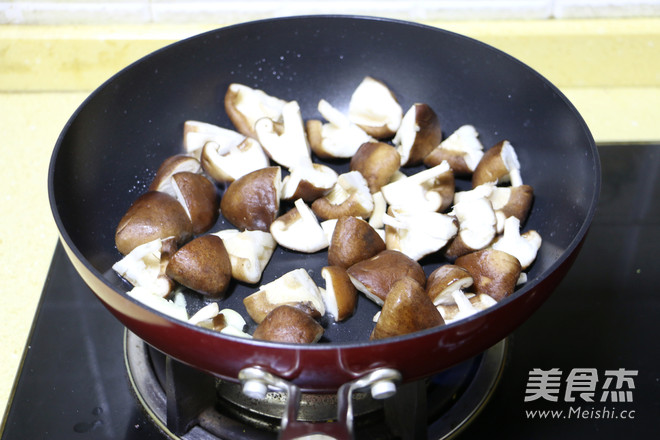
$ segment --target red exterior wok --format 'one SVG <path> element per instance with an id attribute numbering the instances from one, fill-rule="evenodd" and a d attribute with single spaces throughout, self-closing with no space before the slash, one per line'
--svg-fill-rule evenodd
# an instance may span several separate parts
<path id="1" fill-rule="evenodd" d="M 430 27 L 395 21 L 362 17 L 316 16 L 267 20 L 223 28 L 173 44 L 142 59 L 118 73 L 90 95 L 67 123 L 54 149 L 49 174 L 49 190 L 52 209 L 66 252 L 93 292 L 124 325 L 154 347 L 190 365 L 234 381 L 242 367 L 261 366 L 283 379 L 291 380 L 304 390 L 329 391 L 380 366 L 398 369 L 406 381 L 428 376 L 477 354 L 508 335 L 544 302 L 571 266 L 593 216 L 600 187 L 600 165 L 596 146 L 582 118 L 560 91 L 534 71 L 508 55 L 472 39 Z M 315 106 L 322 97 L 341 110 L 346 110 L 352 91 L 367 74 L 390 85 L 405 111 L 415 102 L 427 102 L 439 116 L 445 137 L 463 124 L 475 125 L 486 148 L 506 138 L 516 147 L 524 180 L 535 188 L 535 201 L 525 229 L 536 229 L 545 241 L 529 275 L 529 281 L 511 296 L 491 308 L 461 322 L 397 338 L 373 342 L 368 340 L 377 307 L 361 296 L 356 315 L 345 324 L 325 323 L 327 336 L 320 344 L 300 346 L 239 339 L 177 321 L 132 300 L 110 266 L 121 257 L 114 246 L 114 229 L 130 205 L 145 190 L 160 163 L 168 156 L 182 152 L 183 121 L 197 120 L 233 128 L 223 109 L 223 96 L 230 82 L 242 83 L 287 100 L 298 100 L 304 118 L 320 118 Z M 263 283 L 295 267 L 306 267 L 321 287 L 320 268 L 327 263 L 325 252 L 305 256 L 278 249 L 264 274 Z M 241 310 L 242 296 L 258 288 L 239 284 L 220 306 Z M 427 273 L 443 261 L 424 259 Z M 216 230 L 232 226 L 220 218 Z M 345 163 L 331 164 L 341 170 Z"/>

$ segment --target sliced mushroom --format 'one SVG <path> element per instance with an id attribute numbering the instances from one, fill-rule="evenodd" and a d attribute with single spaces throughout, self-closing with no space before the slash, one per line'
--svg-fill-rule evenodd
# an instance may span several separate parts
<path id="1" fill-rule="evenodd" d="M 333 231 L 328 252 L 328 263 L 333 266 L 338 266 L 344 268 L 348 268 L 354 264 L 372 257 L 385 249 L 385 243 L 378 233 L 364 220 L 353 216 L 343 216 L 338 219 Z"/>
<path id="2" fill-rule="evenodd" d="M 290 174 L 285 177 L 282 182 L 282 200 L 295 200 L 301 198 L 306 202 L 310 203 L 317 199 L 329 193 L 337 182 L 338 175 L 333 169 L 326 165 L 314 163 L 311 167 L 300 167 L 290 170 Z"/>
<path id="3" fill-rule="evenodd" d="M 172 187 L 177 199 L 182 205 L 186 211 L 192 222 L 193 234 L 197 235 L 208 231 L 215 223 L 219 216 L 219 199 L 215 185 L 203 175 L 187 172 L 180 172 L 172 175 Z"/>
<path id="4" fill-rule="evenodd" d="M 444 264 L 433 271 L 429 276 L 427 280 L 426 291 L 429 296 L 435 305 L 446 305 L 456 303 L 451 293 L 457 290 L 465 290 L 473 284 L 473 280 L 468 271 L 461 267 L 451 264 Z"/>
<path id="5" fill-rule="evenodd" d="M 367 182 L 359 172 L 355 171 L 351 171 L 346 173 L 339 175 L 336 183 L 331 191 L 325 196 L 316 200 L 312 204 L 312 210 L 318 217 L 324 220 L 346 216 L 351 216 L 368 218 L 374 209 L 373 198 L 369 190 Z"/>
<path id="6" fill-rule="evenodd" d="M 207 174 L 214 180 L 219 183 L 229 183 L 253 171 L 268 167 L 270 164 L 269 159 L 258 141 L 254 138 L 244 137 L 242 142 L 238 144 L 229 146 L 220 144 L 214 141 L 207 142 L 202 149 L 201 158 L 202 167 Z"/>
<path id="7" fill-rule="evenodd" d="M 359 171 L 365 178 L 372 193 L 380 191 L 381 187 L 389 183 L 395 172 L 399 170 L 400 164 L 400 156 L 394 147 L 386 143 L 380 142 L 366 142 L 360 146 L 350 162 L 350 171 Z"/>
<path id="8" fill-rule="evenodd" d="M 421 171 L 408 177 L 398 179 L 382 187 L 381 192 L 390 206 L 409 212 L 424 211 L 443 211 L 449 207 L 453 201 L 455 188 L 454 176 L 447 162 L 442 162 L 441 164 L 429 169 Z"/>
<path id="9" fill-rule="evenodd" d="M 263 118 L 267 118 L 277 122 L 281 120 L 283 111 L 286 101 L 269 95 L 263 91 L 258 89 L 254 89 L 242 84 L 232 83 L 228 88 L 224 100 L 224 106 L 227 114 L 238 131 L 246 136 L 257 138 L 256 132 L 254 128 L 257 121 Z"/>
<path id="10" fill-rule="evenodd" d="M 441 125 L 436 114 L 431 107 L 423 103 L 416 103 L 407 111 L 395 136 L 393 142 L 400 154 L 402 166 L 414 166 L 422 163 L 424 158 L 439 145 L 442 139 Z"/>
<path id="11" fill-rule="evenodd" d="M 251 231 L 247 230 L 242 232 L 236 229 L 229 229 L 213 233 L 222 239 L 229 255 L 232 269 L 232 277 L 240 281 L 251 283 L 257 283 L 261 278 L 263 272 L 273 254 L 277 244 L 270 233 L 257 230 Z"/>
<path id="12" fill-rule="evenodd" d="M 454 290 L 451 295 L 455 303 L 438 305 L 437 308 L 440 313 L 447 324 L 466 318 L 498 303 L 496 300 L 485 294 L 472 295 L 468 297 L 462 290 Z"/>
<path id="13" fill-rule="evenodd" d="M 406 277 L 410 277 L 424 287 L 426 283 L 426 275 L 421 265 L 401 252 L 392 250 L 386 250 L 379 253 L 373 257 L 355 264 L 347 269 L 347 273 L 355 287 L 378 305 L 382 305 L 388 293 L 396 281 Z"/>
<path id="14" fill-rule="evenodd" d="M 253 334 L 254 339 L 276 342 L 303 344 L 309 344 L 317 342 L 323 336 L 324 330 L 322 326 L 310 316 L 297 308 L 286 305 L 282 305 L 272 310 L 257 327 Z"/>
<path id="15" fill-rule="evenodd" d="M 227 189 L 222 197 L 220 205 L 221 211 L 225 218 L 233 225 L 241 230 L 261 230 L 268 233 L 271 224 L 276 219 L 279 212 L 281 191 L 281 167 L 268 167 L 250 173 L 232 182 Z"/>
<path id="16" fill-rule="evenodd" d="M 169 260 L 169 249 L 172 245 L 176 246 L 174 238 L 168 238 L 163 240 L 159 239 L 137 246 L 130 252 L 120 260 L 113 264 L 112 269 L 134 286 L 139 286 L 157 296 L 166 297 L 171 293 L 174 287 L 174 282 L 166 275 L 165 270 L 166 266 L 163 262 Z"/>
<path id="17" fill-rule="evenodd" d="M 498 301 L 513 293 L 518 279 L 521 272 L 521 265 L 517 258 L 505 252 L 494 249 L 488 248 L 464 255 L 456 259 L 455 264 L 466 269 L 470 274 L 474 281 L 473 288 L 475 293 L 480 294 L 486 294 Z"/>
<path id="18" fill-rule="evenodd" d="M 520 220 L 513 216 L 506 219 L 504 223 L 504 231 L 502 236 L 493 243 L 492 248 L 509 253 L 518 259 L 521 265 L 522 270 L 526 270 L 533 262 L 536 258 L 537 253 L 540 248 L 542 243 L 542 239 L 540 235 L 537 231 L 533 230 L 528 231 L 522 234 L 520 232 Z"/>
<path id="19" fill-rule="evenodd" d="M 263 148 L 270 158 L 278 164 L 290 169 L 312 166 L 311 152 L 301 114 L 299 105 L 297 101 L 289 101 L 282 109 L 282 124 L 278 123 L 269 118 L 263 118 L 256 121 L 255 126 L 257 137 Z"/>
<path id="20" fill-rule="evenodd" d="M 249 315 L 256 323 L 260 323 L 273 309 L 281 305 L 290 305 L 300 309 L 315 318 L 325 315 L 325 306 L 319 289 L 305 269 L 300 268 L 286 273 L 272 282 L 260 286 L 258 291 L 244 298 L 243 302 Z"/>
<path id="21" fill-rule="evenodd" d="M 321 114 L 328 122 L 324 123 L 318 120 L 309 120 L 306 125 L 308 135 L 311 149 L 318 156 L 323 159 L 347 158 L 352 157 L 363 143 L 371 141 L 371 137 L 358 126 L 350 121 L 345 115 L 335 108 L 325 100 L 321 99 L 318 104 L 317 108 Z"/>
<path id="22" fill-rule="evenodd" d="M 482 249 L 491 244 L 496 234 L 496 227 L 497 221 L 495 213 L 489 200 L 483 197 L 463 200 L 454 205 L 450 215 L 454 216 L 458 221 L 459 227 L 458 233 L 445 252 L 445 254 L 448 258 L 453 259 L 471 252 Z"/>
<path id="23" fill-rule="evenodd" d="M 472 173 L 483 156 L 483 146 L 479 140 L 477 131 L 472 125 L 465 125 L 460 127 L 453 133 L 443 141 L 430 153 L 425 157 L 423 161 L 425 165 L 430 167 L 435 166 L 446 160 L 456 175 L 463 176 L 471 175 Z"/>
<path id="24" fill-rule="evenodd" d="M 363 129 L 366 133 L 375 138 L 380 139 L 392 137 L 396 132 L 400 126 L 403 115 L 403 111 L 392 91 L 383 82 L 368 76 L 367 75 L 354 91 L 349 102 L 348 117 L 351 121 Z"/>
<path id="25" fill-rule="evenodd" d="M 188 315 L 186 307 L 185 297 L 180 293 L 175 293 L 171 300 L 158 295 L 154 295 L 150 288 L 137 286 L 127 292 L 128 296 L 147 306 L 152 308 L 166 315 L 179 320 L 184 321 L 188 321 Z"/>
<path id="26" fill-rule="evenodd" d="M 502 187 L 495 187 L 489 198 L 497 215 L 503 220 L 498 223 L 498 233 L 503 232 L 503 221 L 507 218 L 513 216 L 519 219 L 522 225 L 525 222 L 530 212 L 533 200 L 533 188 L 529 185 L 523 184 L 518 186 Z"/>
<path id="27" fill-rule="evenodd" d="M 487 150 L 477 166 L 472 176 L 472 186 L 475 187 L 488 182 L 494 182 L 497 184 L 510 182 L 512 187 L 519 186 L 523 184 L 522 178 L 520 172 L 520 164 L 515 151 L 513 147 L 509 141 L 504 140 Z"/>
<path id="28" fill-rule="evenodd" d="M 181 284 L 201 294 L 214 298 L 222 298 L 226 292 L 230 282 L 232 270 L 229 256 L 221 238 L 214 235 L 208 234 L 194 239 L 176 251 L 171 257 L 166 272 L 169 277 Z"/>
<path id="29" fill-rule="evenodd" d="M 439 326 L 445 323 L 441 315 L 425 292 L 423 286 L 410 277 L 404 277 L 396 282 L 392 287 L 385 300 L 379 317 L 370 339 L 375 340 L 403 335 Z"/>
<path id="30" fill-rule="evenodd" d="M 418 260 L 441 249 L 456 236 L 458 228 L 453 217 L 448 215 L 432 211 L 416 211 L 410 212 L 390 207 L 389 212 L 382 217 L 385 225 L 386 245 L 387 249 L 400 251 L 414 260 Z"/>
<path id="31" fill-rule="evenodd" d="M 313 253 L 326 248 L 329 244 L 325 233 L 311 209 L 306 205 L 302 199 L 299 199 L 294 202 L 294 207 L 286 213 L 275 220 L 270 227 L 270 231 L 273 237 L 278 244 L 288 249 L 306 253 Z"/>
<path id="32" fill-rule="evenodd" d="M 224 150 L 228 150 L 234 148 L 244 141 L 245 135 L 230 129 L 224 128 L 213 124 L 192 120 L 184 121 L 183 136 L 183 140 L 184 148 L 187 153 L 199 158 L 203 148 L 208 143 L 214 143 Z"/>
<path id="33" fill-rule="evenodd" d="M 252 336 L 244 332 L 246 323 L 242 316 L 234 310 L 227 308 L 220 310 L 217 302 L 213 302 L 205 306 L 199 310 L 192 316 L 188 320 L 189 323 L 223 333 L 246 338 L 252 338 Z"/>
<path id="34" fill-rule="evenodd" d="M 175 174 L 181 172 L 201 173 L 202 167 L 200 161 L 194 157 L 180 154 L 169 157 L 161 163 L 149 187 L 149 191 L 160 191 L 175 197 L 175 194 L 171 184 L 171 177 Z"/>
<path id="35" fill-rule="evenodd" d="M 142 195 L 132 204 L 120 221 L 115 234 L 115 243 L 120 254 L 126 255 L 137 246 L 161 238 L 174 237 L 179 246 L 192 237 L 192 223 L 183 206 L 173 197 L 165 193 L 157 191 L 148 191 Z"/>
<path id="36" fill-rule="evenodd" d="M 321 293 L 327 313 L 333 316 L 336 322 L 343 321 L 353 315 L 357 304 L 357 291 L 350 279 L 344 268 L 337 266 L 327 266 L 322 269 L 321 275 L 325 281 L 325 289 L 320 289 Z"/>
<path id="37" fill-rule="evenodd" d="M 383 217 L 387 210 L 387 203 L 381 191 L 372 194 L 374 206 L 372 213 L 369 218 L 369 223 L 375 230 L 380 231 L 384 228 Z"/>

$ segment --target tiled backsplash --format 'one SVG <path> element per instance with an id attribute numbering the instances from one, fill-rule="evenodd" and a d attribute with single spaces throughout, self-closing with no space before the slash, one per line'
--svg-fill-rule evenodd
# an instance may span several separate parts
<path id="1" fill-rule="evenodd" d="M 18 0 L 0 1 L 0 24 L 53 24 L 134 23 L 227 23 L 269 17 L 312 14 L 349 14 L 372 15 L 414 20 L 527 19 L 575 18 L 660 16 L 660 0 L 438 0 L 407 1 L 397 0 L 221 0 L 198 0 L 194 1 L 172 0 L 116 0 L 112 1 L 92 0 L 44 0 L 40 1 Z"/>

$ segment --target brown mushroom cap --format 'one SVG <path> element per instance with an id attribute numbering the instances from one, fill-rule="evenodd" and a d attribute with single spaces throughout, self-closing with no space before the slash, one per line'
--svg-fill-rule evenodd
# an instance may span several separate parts
<path id="1" fill-rule="evenodd" d="M 429 296 L 435 305 L 453 301 L 450 293 L 456 290 L 462 290 L 466 289 L 473 284 L 473 280 L 469 272 L 465 269 L 459 266 L 450 264 L 446 264 L 439 267 L 432 272 L 427 279 L 426 292 Z"/>
<path id="2" fill-rule="evenodd" d="M 283 179 L 282 185 L 282 200 L 293 200 L 302 199 L 306 202 L 310 203 L 318 198 L 326 195 L 332 188 L 336 182 L 338 175 L 333 169 L 326 165 L 313 163 L 310 169 L 297 169 L 291 170 L 291 173 Z"/>
<path id="3" fill-rule="evenodd" d="M 364 293 L 373 301 L 378 304 L 382 305 L 392 286 L 400 279 L 406 277 L 410 277 L 424 287 L 426 283 L 426 275 L 421 265 L 401 252 L 393 250 L 386 250 L 379 253 L 373 257 L 355 264 L 347 269 L 347 273 L 358 290 Z"/>
<path id="4" fill-rule="evenodd" d="M 337 219 L 343 216 L 369 217 L 373 211 L 374 206 L 373 197 L 363 176 L 358 171 L 348 171 L 350 172 L 339 175 L 337 182 L 331 191 L 325 196 L 314 201 L 311 206 L 313 213 L 323 220 Z"/>
<path id="5" fill-rule="evenodd" d="M 508 188 L 510 193 L 509 198 L 505 205 L 499 209 L 505 218 L 513 216 L 519 219 L 522 225 L 526 220 L 530 211 L 533 199 L 533 189 L 530 185 L 524 184 L 522 185 Z"/>
<path id="6" fill-rule="evenodd" d="M 489 248 L 464 255 L 456 259 L 455 264 L 466 269 L 470 274 L 474 281 L 474 289 L 475 293 L 488 295 L 498 301 L 513 293 L 517 282 L 521 272 L 521 265 L 517 258 L 505 252 Z"/>
<path id="7" fill-rule="evenodd" d="M 444 324 L 444 320 L 421 285 L 415 280 L 409 277 L 403 277 L 393 285 L 384 302 L 380 316 L 372 333 L 370 339 L 374 340 L 387 338 L 411 333 L 422 330 L 439 326 Z"/>
<path id="8" fill-rule="evenodd" d="M 131 206 L 119 222 L 115 235 L 115 243 L 119 252 L 124 255 L 128 254 L 131 250 L 140 245 L 159 238 L 164 239 L 171 236 L 175 237 L 177 243 L 182 244 L 192 237 L 192 223 L 182 205 L 173 197 L 165 193 L 157 191 L 148 191 L 138 198 Z"/>
<path id="9" fill-rule="evenodd" d="M 215 298 L 221 298 L 228 288 L 231 278 L 231 264 L 229 256 L 221 238 L 215 235 L 205 235 L 194 239 L 179 249 L 171 257 L 166 272 L 169 277 L 183 285 L 202 294 Z"/>
<path id="10" fill-rule="evenodd" d="M 173 190 L 171 186 L 171 178 L 175 173 L 183 172 L 200 173 L 202 169 L 201 163 L 194 157 L 182 154 L 170 156 L 161 163 L 148 189 L 150 191 L 160 191 L 168 194 L 174 196 Z"/>
<path id="11" fill-rule="evenodd" d="M 367 181 L 370 191 L 373 193 L 380 191 L 380 188 L 388 183 L 395 172 L 399 170 L 401 158 L 396 148 L 386 143 L 380 142 L 369 142 L 362 144 L 350 162 L 350 171 L 359 171 Z"/>
<path id="12" fill-rule="evenodd" d="M 325 266 L 321 272 L 322 276 L 326 282 L 326 287 L 321 293 L 325 303 L 327 312 L 334 316 L 335 321 L 342 321 L 353 315 L 357 304 L 357 291 L 355 287 L 352 283 L 345 269 L 338 266 Z"/>
<path id="13" fill-rule="evenodd" d="M 512 175 L 517 174 L 519 178 L 519 163 L 514 149 L 508 140 L 503 140 L 486 151 L 474 171 L 472 177 L 472 186 L 475 188 L 480 185 L 491 182 L 500 183 L 511 181 L 513 186 L 518 186 L 511 178 Z"/>
<path id="14" fill-rule="evenodd" d="M 182 197 L 180 201 L 186 208 L 192 222 L 193 230 L 194 235 L 198 235 L 207 231 L 214 225 L 219 216 L 219 199 L 215 185 L 203 175 L 189 172 L 180 172 L 172 175 L 172 184 L 175 188 L 175 191 Z"/>
<path id="15" fill-rule="evenodd" d="M 407 112 L 414 112 L 414 126 L 410 127 L 405 124 L 406 116 L 404 116 L 404 120 L 395 137 L 395 144 L 398 144 L 397 150 L 401 156 L 402 166 L 412 166 L 421 164 L 424 158 L 436 148 L 440 143 L 442 139 L 442 134 L 441 125 L 437 115 L 429 105 L 422 103 L 416 103 Z M 399 142 L 405 137 L 402 131 L 412 129 L 414 129 L 414 139 L 411 145 L 404 145 Z"/>
<path id="16" fill-rule="evenodd" d="M 369 225 L 369 223 L 359 218 L 351 216 L 343 216 L 338 219 L 333 232 L 328 251 L 328 263 L 331 265 L 347 268 L 361 261 L 368 259 L 385 250 L 385 243 L 376 230 Z"/>
<path id="17" fill-rule="evenodd" d="M 272 310 L 257 327 L 252 335 L 256 339 L 277 342 L 294 343 L 303 344 L 317 342 L 322 336 L 324 331 L 323 327 L 315 320 L 307 314 L 299 309 L 288 305 L 281 305 Z"/>
<path id="18" fill-rule="evenodd" d="M 280 205 L 281 173 L 280 167 L 268 167 L 250 173 L 238 179 L 231 183 L 222 197 L 220 207 L 225 218 L 237 228 L 243 230 L 261 230 L 268 233 L 271 224 L 277 217 Z"/>

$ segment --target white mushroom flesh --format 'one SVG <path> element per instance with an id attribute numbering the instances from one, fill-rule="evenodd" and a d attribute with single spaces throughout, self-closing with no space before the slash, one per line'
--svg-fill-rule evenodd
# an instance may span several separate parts
<path id="1" fill-rule="evenodd" d="M 518 259 L 523 270 L 529 267 L 535 259 L 538 251 L 542 243 L 542 237 L 535 231 L 528 231 L 521 235 L 520 232 L 520 222 L 518 218 L 512 216 L 507 218 L 504 224 L 504 230 L 503 235 L 491 246 L 495 249 L 506 252 Z"/>
<path id="2" fill-rule="evenodd" d="M 320 225 L 315 215 L 302 199 L 298 199 L 293 203 L 298 212 L 295 220 L 290 222 L 277 219 L 271 224 L 270 230 L 273 237 L 277 243 L 286 248 L 297 251 L 307 253 L 313 253 L 328 247 L 329 242 L 323 229 Z"/>
<path id="3" fill-rule="evenodd" d="M 472 125 L 464 125 L 459 128 L 443 141 L 440 144 L 440 148 L 461 154 L 469 170 L 473 172 L 484 154 L 484 148 L 478 138 L 478 133 Z"/>
<path id="4" fill-rule="evenodd" d="M 280 135 L 276 129 L 275 124 L 272 119 L 268 118 L 259 119 L 255 124 L 255 130 L 259 141 L 264 149 L 272 160 L 285 167 L 290 169 L 294 169 L 300 167 L 312 167 L 311 152 L 307 139 L 304 124 L 297 101 L 290 101 L 283 106 L 282 111 L 283 131 Z"/>
<path id="5" fill-rule="evenodd" d="M 381 191 L 372 194 L 374 208 L 368 222 L 371 227 L 377 230 L 384 227 L 383 217 L 386 212 L 387 208 L 387 203 Z"/>
<path id="6" fill-rule="evenodd" d="M 337 182 L 331 191 L 324 197 L 333 205 L 340 205 L 347 201 L 350 197 L 357 197 L 357 200 L 362 207 L 369 212 L 373 212 L 374 206 L 374 202 L 366 180 L 359 171 L 351 171 L 338 176 Z"/>
<path id="7" fill-rule="evenodd" d="M 230 182 L 259 169 L 265 168 L 270 165 L 269 159 L 260 144 L 256 139 L 246 138 L 242 142 L 236 145 L 223 146 L 213 141 L 209 142 L 204 148 L 203 155 L 210 165 L 216 169 L 214 176 L 220 174 L 226 176 L 224 181 Z"/>
<path id="8" fill-rule="evenodd" d="M 508 171 L 508 180 L 511 184 L 511 186 L 519 186 L 523 184 L 522 177 L 520 173 L 520 164 L 515 151 L 513 147 L 509 141 L 504 141 L 500 155 L 502 161 L 506 167 Z"/>
<path id="9" fill-rule="evenodd" d="M 164 314 L 179 320 L 184 321 L 188 321 L 188 316 L 186 308 L 185 297 L 180 293 L 174 296 L 173 300 L 170 300 L 155 294 L 147 288 L 139 286 L 137 286 L 127 292 L 128 295 L 140 302 Z"/>
<path id="10" fill-rule="evenodd" d="M 307 182 L 313 185 L 317 188 L 331 190 L 337 181 L 338 175 L 331 167 L 317 165 L 309 167 L 304 166 L 290 170 L 290 174 L 285 177 L 282 182 L 282 198 L 287 199 L 291 199 L 302 182 Z"/>
<path id="11" fill-rule="evenodd" d="M 431 211 L 409 212 L 392 208 L 392 216 L 386 214 L 382 217 L 384 224 L 390 227 L 389 233 L 386 228 L 386 236 L 392 233 L 395 237 L 387 237 L 386 241 L 388 249 L 397 250 L 414 260 L 418 260 L 427 255 L 437 251 L 446 245 L 448 241 L 456 235 L 457 228 L 452 217 L 448 215 Z"/>
<path id="12" fill-rule="evenodd" d="M 496 235 L 496 217 L 490 201 L 484 198 L 476 198 L 462 201 L 454 205 L 450 214 L 456 217 L 459 223 L 459 234 L 465 245 L 474 250 L 478 250 L 484 248 L 490 244 Z"/>
<path id="13" fill-rule="evenodd" d="M 128 254 L 114 264 L 112 269 L 134 286 L 139 287 L 157 296 L 164 297 L 170 294 L 172 285 L 167 279 L 160 277 L 161 269 L 161 259 L 162 239 L 157 239 L 150 242 L 145 243 L 136 247 Z"/>
<path id="14" fill-rule="evenodd" d="M 305 269 L 299 268 L 285 274 L 281 277 L 271 282 L 260 287 L 260 291 L 265 293 L 265 297 L 269 304 L 274 304 L 307 303 L 319 312 L 322 317 L 325 313 L 325 306 L 319 289 Z"/>
<path id="15" fill-rule="evenodd" d="M 400 178 L 382 187 L 381 190 L 382 195 L 390 206 L 410 212 L 415 211 L 437 211 L 443 203 L 442 196 L 434 189 L 437 185 L 436 181 L 440 175 L 452 171 L 447 161 L 444 161 L 438 165 L 405 178 Z"/>
<path id="16" fill-rule="evenodd" d="M 273 254 L 276 247 L 276 242 L 269 232 L 257 230 L 250 230 L 240 231 L 236 229 L 230 229 L 212 233 L 222 239 L 230 259 L 232 270 L 232 276 L 238 280 L 250 283 L 257 283 L 261 278 L 263 272 Z"/>
<path id="17" fill-rule="evenodd" d="M 349 104 L 348 117 L 354 123 L 360 125 L 374 127 L 385 126 L 392 132 L 396 132 L 400 126 L 403 115 L 403 110 L 387 86 L 381 82 L 370 77 L 366 77 L 355 90 L 352 95 Z"/>
<path id="18" fill-rule="evenodd" d="M 250 127 L 254 127 L 255 123 L 262 118 L 268 118 L 277 122 L 281 121 L 282 117 L 283 109 L 287 102 L 281 99 L 269 95 L 263 91 L 258 89 L 254 89 L 244 85 L 234 83 L 229 86 L 230 91 L 235 93 L 234 104 L 236 108 L 246 119 Z"/>
<path id="19" fill-rule="evenodd" d="M 318 102 L 318 109 L 321 114 L 328 122 L 322 125 L 321 130 L 321 136 L 322 150 L 327 154 L 336 158 L 347 158 L 352 157 L 363 143 L 373 140 L 367 133 L 355 124 L 350 121 L 346 116 L 323 99 Z"/>
<path id="20" fill-rule="evenodd" d="M 240 144 L 246 137 L 237 131 L 225 128 L 212 124 L 199 121 L 189 120 L 184 122 L 184 136 L 183 143 L 186 152 L 198 156 L 204 146 L 209 142 L 214 142 L 223 150 L 228 150 Z"/>
<path id="21" fill-rule="evenodd" d="M 418 132 L 421 130 L 417 123 L 416 112 L 416 107 L 414 104 L 405 114 L 402 119 L 400 126 L 392 141 L 400 155 L 401 165 L 403 165 L 407 163 Z"/>

